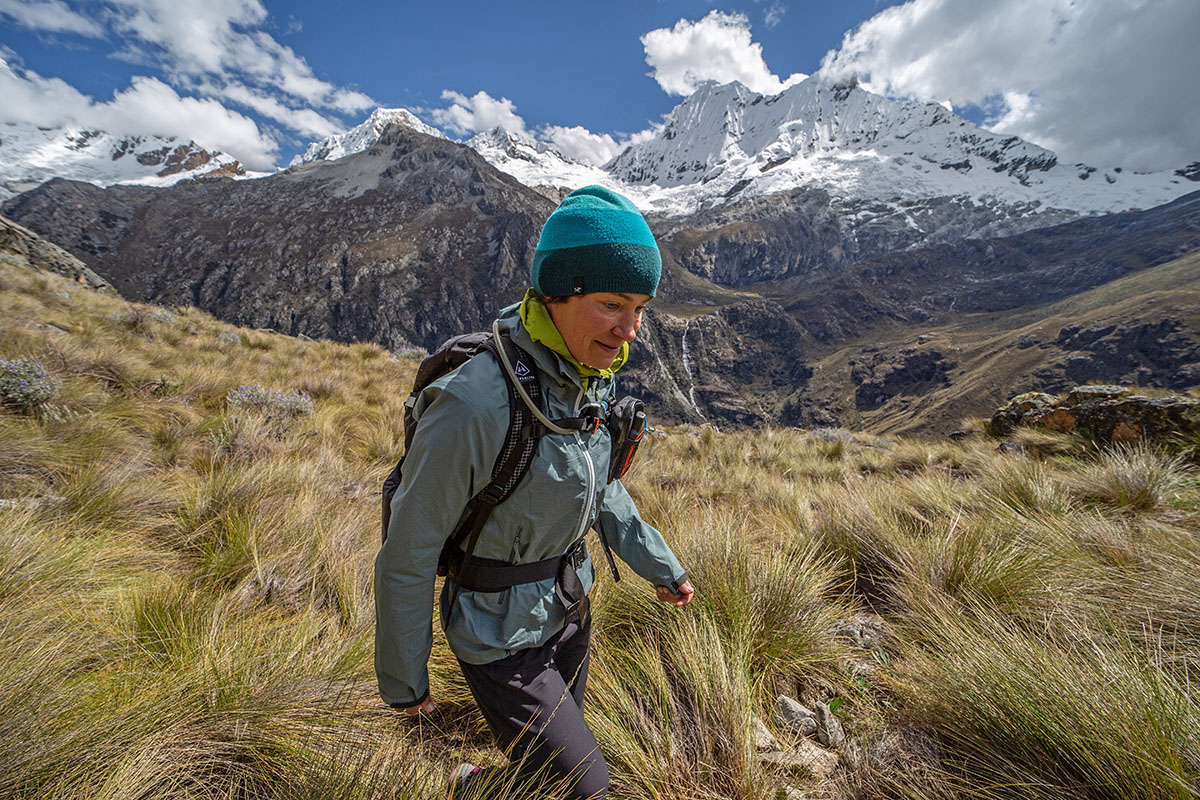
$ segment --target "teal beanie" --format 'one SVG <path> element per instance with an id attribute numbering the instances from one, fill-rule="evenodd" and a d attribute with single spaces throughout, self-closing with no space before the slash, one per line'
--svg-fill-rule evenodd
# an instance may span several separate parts
<path id="1" fill-rule="evenodd" d="M 661 255 L 649 227 L 634 205 L 626 197 L 594 184 L 570 192 L 550 216 L 543 227 L 531 268 L 531 284 L 543 296 L 551 297 L 600 292 L 619 292 L 655 295 L 661 274 Z"/>

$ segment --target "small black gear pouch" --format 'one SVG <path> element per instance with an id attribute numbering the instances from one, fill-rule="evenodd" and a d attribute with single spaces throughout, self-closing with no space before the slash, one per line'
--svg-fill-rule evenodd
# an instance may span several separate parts
<path id="1" fill-rule="evenodd" d="M 643 402 L 628 395 L 614 404 L 609 412 L 606 423 L 612 443 L 612 449 L 608 479 L 610 483 L 624 476 L 629 468 L 647 428 L 647 422 Z"/>

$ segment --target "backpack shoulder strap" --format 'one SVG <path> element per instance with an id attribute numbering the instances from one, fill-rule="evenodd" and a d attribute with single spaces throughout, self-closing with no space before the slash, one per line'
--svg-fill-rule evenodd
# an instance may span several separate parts
<path id="1" fill-rule="evenodd" d="M 509 403 L 509 425 L 504 442 L 493 466 L 490 482 L 471 500 L 471 511 L 449 538 L 443 551 L 447 574 L 451 560 L 460 568 L 453 571 L 459 573 L 462 566 L 472 554 L 481 531 L 494 508 L 510 496 L 528 470 L 539 442 L 538 427 L 530 408 L 518 395 L 517 388 L 502 366 Z M 542 403 L 542 393 L 536 365 L 529 355 L 507 337 L 502 336 L 498 342 L 493 338 L 486 342 L 483 347 L 500 361 L 497 347 L 503 347 L 516 376 L 526 393 L 539 407 Z"/>

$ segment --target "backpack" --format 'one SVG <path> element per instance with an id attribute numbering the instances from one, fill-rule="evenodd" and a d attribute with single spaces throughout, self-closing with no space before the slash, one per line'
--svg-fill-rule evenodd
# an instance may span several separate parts
<path id="1" fill-rule="evenodd" d="M 418 422 L 412 414 L 419 394 L 429 385 L 486 350 L 500 363 L 506 380 L 510 414 L 508 431 L 494 463 L 489 484 L 473 497 L 468 506 L 472 510 L 448 536 L 439 555 L 437 574 L 455 581 L 455 595 L 459 586 L 479 591 L 490 591 L 545 578 L 560 568 L 559 561 L 575 563 L 580 557 L 576 545 L 562 557 L 524 565 L 501 565 L 472 557 L 477 539 L 493 509 L 509 497 L 528 470 L 541 437 L 555 430 L 596 430 L 601 423 L 608 427 L 613 446 L 608 479 L 610 483 L 626 473 L 646 429 L 646 416 L 641 401 L 628 396 L 610 407 L 592 404 L 581 409 L 580 416 L 550 422 L 539 412 L 543 396 L 537 368 L 531 356 L 495 327 L 491 330 L 454 336 L 421 362 L 404 410 L 405 454 L 409 453 Z M 403 455 L 382 486 L 382 541 L 386 541 L 391 512 L 391 501 L 402 479 Z M 601 544 L 615 580 L 621 580 L 608 544 L 601 535 Z"/>

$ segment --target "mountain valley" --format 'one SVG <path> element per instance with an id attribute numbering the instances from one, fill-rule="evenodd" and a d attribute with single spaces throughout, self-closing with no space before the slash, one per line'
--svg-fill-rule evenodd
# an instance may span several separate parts
<path id="1" fill-rule="evenodd" d="M 677 108 L 658 138 L 634 146 L 600 171 L 499 129 L 460 145 L 406 112 L 378 110 L 361 127 L 314 144 L 286 170 L 253 180 L 185 180 L 168 187 L 97 185 L 57 178 L 5 201 L 0 212 L 70 251 L 130 299 L 199 307 L 234 323 L 316 338 L 376 342 L 392 350 L 432 349 L 453 333 L 485 327 L 497 308 L 520 298 L 542 221 L 569 184 L 601 179 L 628 193 L 643 207 L 663 251 L 664 280 L 625 373 L 625 387 L 649 401 L 658 422 L 856 427 L 891 432 L 937 435 L 1029 388 L 1056 391 L 1089 380 L 1183 389 L 1200 383 L 1200 196 L 1191 173 L 1139 175 L 1059 164 L 1051 151 L 975 128 L 939 106 L 886 100 L 856 87 L 805 81 L 770 99 L 737 85 L 705 85 Z"/>

